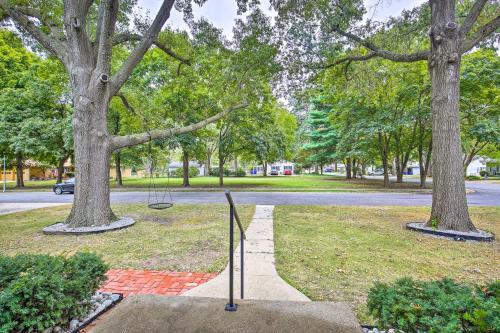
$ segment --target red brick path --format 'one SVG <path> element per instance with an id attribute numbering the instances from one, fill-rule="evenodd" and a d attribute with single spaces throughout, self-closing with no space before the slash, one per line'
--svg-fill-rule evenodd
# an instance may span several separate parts
<path id="1" fill-rule="evenodd" d="M 208 281 L 218 275 L 214 273 L 172 272 L 159 271 L 125 270 L 121 270 L 112 269 L 107 272 L 108 279 L 101 288 L 100 291 L 107 292 L 122 293 L 125 297 L 130 295 L 139 294 L 180 295 L 189 290 L 199 285 Z"/>

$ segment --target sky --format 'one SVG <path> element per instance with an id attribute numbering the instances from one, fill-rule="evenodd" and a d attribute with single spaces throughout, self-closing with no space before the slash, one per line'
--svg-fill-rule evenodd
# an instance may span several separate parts
<path id="1" fill-rule="evenodd" d="M 194 5 L 194 13 L 196 18 L 204 17 L 217 27 L 222 29 L 228 38 L 232 38 L 232 29 L 234 21 L 237 17 L 237 8 L 235 0 L 208 0 L 206 4 L 200 8 Z M 401 13 L 402 9 L 411 9 L 427 0 L 364 0 L 366 6 L 368 10 L 367 17 L 379 21 L 384 21 L 390 16 L 395 16 Z M 154 17 L 163 0 L 138 0 L 139 5 L 145 11 L 150 11 L 149 16 Z M 182 15 L 173 9 L 171 17 L 167 23 L 174 28 L 187 29 L 187 25 L 183 22 Z M 269 12 L 268 2 L 263 0 L 261 6 L 263 10 Z"/>

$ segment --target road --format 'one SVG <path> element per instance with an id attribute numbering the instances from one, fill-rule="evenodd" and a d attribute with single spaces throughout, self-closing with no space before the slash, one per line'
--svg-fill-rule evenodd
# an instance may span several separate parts
<path id="1" fill-rule="evenodd" d="M 427 193 L 353 192 L 232 192 L 235 202 L 241 204 L 280 205 L 343 205 L 376 206 L 431 206 L 431 195 Z M 467 194 L 469 206 L 500 206 L 500 184 L 489 182 L 467 182 L 467 188 L 475 192 Z M 66 194 L 58 196 L 50 192 L 9 192 L 0 194 L 0 203 L 72 203 L 73 195 Z M 226 203 L 225 195 L 221 192 L 172 192 L 173 203 L 186 204 L 199 204 Z M 111 192 L 111 203 L 146 203 L 148 199 L 148 192 L 121 192 Z"/>

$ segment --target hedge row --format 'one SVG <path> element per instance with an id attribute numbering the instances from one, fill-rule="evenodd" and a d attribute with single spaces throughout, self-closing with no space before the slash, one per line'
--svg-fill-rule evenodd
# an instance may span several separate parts
<path id="1" fill-rule="evenodd" d="M 105 280 L 105 272 L 109 269 L 97 255 L 86 253 L 78 253 L 71 257 L 40 255 L 18 255 L 14 257 L 0 256 L 0 333 L 21 332 L 40 332 L 50 327 L 58 326 L 65 327 L 71 319 L 82 317 L 89 312 L 91 297 Z"/>
<path id="2" fill-rule="evenodd" d="M 484 286 L 471 286 L 457 283 L 450 279 L 426 282 L 414 280 L 410 278 L 403 278 L 392 284 L 385 284 L 377 283 L 370 291 L 368 298 L 368 308 L 372 316 L 377 320 L 379 327 L 384 329 L 393 328 L 401 330 L 407 333 L 417 332 L 444 333 L 471 332 L 500 332 L 500 280 L 496 281 Z"/>

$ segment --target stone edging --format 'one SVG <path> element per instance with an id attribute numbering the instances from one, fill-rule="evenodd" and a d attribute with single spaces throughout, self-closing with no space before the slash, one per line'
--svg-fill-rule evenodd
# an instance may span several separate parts
<path id="1" fill-rule="evenodd" d="M 77 333 L 91 324 L 99 317 L 119 303 L 124 298 L 122 294 L 118 293 L 113 293 L 109 294 L 112 298 L 108 303 L 104 303 L 100 306 L 93 312 L 90 313 L 77 327 L 73 328 L 65 333 Z"/>
<path id="2" fill-rule="evenodd" d="M 442 237 L 451 238 L 458 241 L 464 241 L 466 240 L 473 241 L 490 242 L 495 240 L 495 234 L 487 232 L 482 230 L 478 230 L 478 232 L 463 232 L 451 230 L 443 230 L 435 229 L 431 227 L 426 227 L 424 222 L 412 222 L 406 224 L 406 229 L 423 233 L 435 236 Z"/>
<path id="3" fill-rule="evenodd" d="M 119 220 L 107 225 L 100 226 L 82 227 L 72 228 L 61 222 L 48 226 L 43 229 L 43 233 L 47 235 L 83 235 L 90 234 L 103 233 L 109 231 L 120 230 L 131 226 L 136 223 L 132 218 L 128 217 L 123 217 L 119 219 Z"/>

